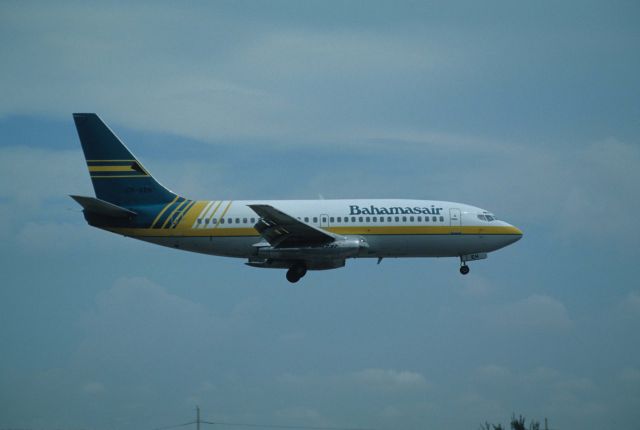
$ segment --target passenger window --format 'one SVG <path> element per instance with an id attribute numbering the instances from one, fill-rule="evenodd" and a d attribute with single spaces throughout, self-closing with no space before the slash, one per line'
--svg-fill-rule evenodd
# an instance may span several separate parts
<path id="1" fill-rule="evenodd" d="M 390 222 L 392 222 L 392 217 L 388 216 L 390 217 L 387 217 L 387 221 Z"/>
<path id="2" fill-rule="evenodd" d="M 373 222 L 377 222 L 377 217 L 373 217 L 372 221 L 373 219 Z"/>
<path id="3" fill-rule="evenodd" d="M 215 224 L 217 223 L 217 219 L 216 218 L 212 218 L 211 221 L 214 225 Z"/>
<path id="4" fill-rule="evenodd" d="M 252 224 L 255 224 L 255 218 L 251 218 L 250 220 Z"/>
<path id="5" fill-rule="evenodd" d="M 228 218 L 228 223 L 231 224 L 233 223 L 233 219 L 232 218 Z"/>
<path id="6" fill-rule="evenodd" d="M 304 220 L 305 222 L 309 222 L 309 218 L 307 217 L 305 217 Z"/>
<path id="7" fill-rule="evenodd" d="M 432 219 L 433 222 L 436 222 L 437 221 L 437 217 L 435 216 L 433 216 Z"/>
<path id="8" fill-rule="evenodd" d="M 318 218 L 317 217 L 313 217 L 313 222 L 316 223 L 318 222 Z"/>
<path id="9" fill-rule="evenodd" d="M 403 216 L 402 219 L 403 222 L 406 222 L 407 221 L 407 217 L 405 216 Z"/>
<path id="10" fill-rule="evenodd" d="M 351 221 L 354 222 L 356 222 L 356 217 L 351 217 Z"/>
<path id="11" fill-rule="evenodd" d="M 359 217 L 359 222 L 363 222 L 363 217 Z"/>
<path id="12" fill-rule="evenodd" d="M 236 218 L 235 221 L 238 225 L 240 222 L 240 218 Z"/>
<path id="13" fill-rule="evenodd" d="M 395 222 L 399 222 L 400 220 L 400 219 L 397 215 L 395 218 Z"/>
<path id="14" fill-rule="evenodd" d="M 347 223 L 348 223 L 349 219 L 348 217 L 344 217 L 344 222 Z"/>
<path id="15" fill-rule="evenodd" d="M 248 223 L 248 219 L 247 218 L 243 218 L 243 223 L 246 223 L 244 224 Z"/>
<path id="16" fill-rule="evenodd" d="M 202 221 L 199 217 L 197 220 L 197 224 L 201 224 Z"/>
<path id="17" fill-rule="evenodd" d="M 335 221 L 334 217 L 330 217 L 330 222 L 332 223 L 336 222 Z"/>
<path id="18" fill-rule="evenodd" d="M 414 221 L 414 217 L 412 216 L 410 216 L 409 219 L 410 222 L 413 222 Z"/>
<path id="19" fill-rule="evenodd" d="M 208 224 L 210 220 L 209 219 L 205 219 L 204 222 L 206 224 Z"/>
<path id="20" fill-rule="evenodd" d="M 370 217 L 366 217 L 366 222 L 370 222 Z"/>
<path id="21" fill-rule="evenodd" d="M 443 222 L 444 222 L 444 217 L 442 216 L 440 216 L 440 221 Z"/>
<path id="22" fill-rule="evenodd" d="M 224 224 L 225 222 L 224 218 L 221 218 L 220 220 L 220 224 Z"/>
<path id="23" fill-rule="evenodd" d="M 380 222 L 383 223 L 384 223 L 384 217 L 380 217 Z"/>
<path id="24" fill-rule="evenodd" d="M 340 223 L 342 222 L 342 218 L 341 217 L 337 217 L 337 222 Z"/>
<path id="25" fill-rule="evenodd" d="M 422 222 L 422 217 L 420 216 L 417 217 L 417 222 Z"/>

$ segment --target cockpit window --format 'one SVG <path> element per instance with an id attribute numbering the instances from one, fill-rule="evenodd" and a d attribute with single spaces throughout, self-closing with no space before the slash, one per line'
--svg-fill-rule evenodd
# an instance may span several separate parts
<path id="1" fill-rule="evenodd" d="M 490 222 L 498 219 L 494 215 L 486 213 L 483 214 L 478 214 L 477 216 L 479 220 Z"/>

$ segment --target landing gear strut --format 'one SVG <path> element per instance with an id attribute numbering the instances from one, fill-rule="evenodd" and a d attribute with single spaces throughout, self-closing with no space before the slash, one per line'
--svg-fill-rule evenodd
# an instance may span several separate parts
<path id="1" fill-rule="evenodd" d="M 468 260 L 463 257 L 465 256 L 461 256 L 460 259 L 460 263 L 461 265 L 459 270 L 462 275 L 466 275 L 469 273 L 470 269 L 467 265 L 466 262 Z"/>
<path id="2" fill-rule="evenodd" d="M 289 282 L 294 283 L 298 282 L 301 278 L 305 276 L 307 269 L 305 265 L 301 264 L 297 264 L 288 269 L 288 270 L 286 274 L 286 278 Z"/>

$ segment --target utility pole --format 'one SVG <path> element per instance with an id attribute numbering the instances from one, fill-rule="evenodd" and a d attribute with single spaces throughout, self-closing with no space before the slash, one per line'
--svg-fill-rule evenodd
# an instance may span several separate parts
<path id="1" fill-rule="evenodd" d="M 200 430 L 200 409 L 198 405 L 196 407 L 197 417 L 196 422 L 197 426 L 197 430 Z"/>

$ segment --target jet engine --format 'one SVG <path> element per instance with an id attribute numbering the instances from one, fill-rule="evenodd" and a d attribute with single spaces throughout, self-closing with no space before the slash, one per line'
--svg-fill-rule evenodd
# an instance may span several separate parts
<path id="1" fill-rule="evenodd" d="M 365 254 L 369 247 L 365 239 L 361 237 L 351 237 L 347 236 L 326 244 L 311 246 L 289 247 L 273 247 L 265 243 L 253 245 L 257 248 L 256 256 L 269 259 L 293 259 L 300 260 L 308 259 L 312 260 L 319 259 L 329 259 L 333 260 L 357 257 Z"/>

